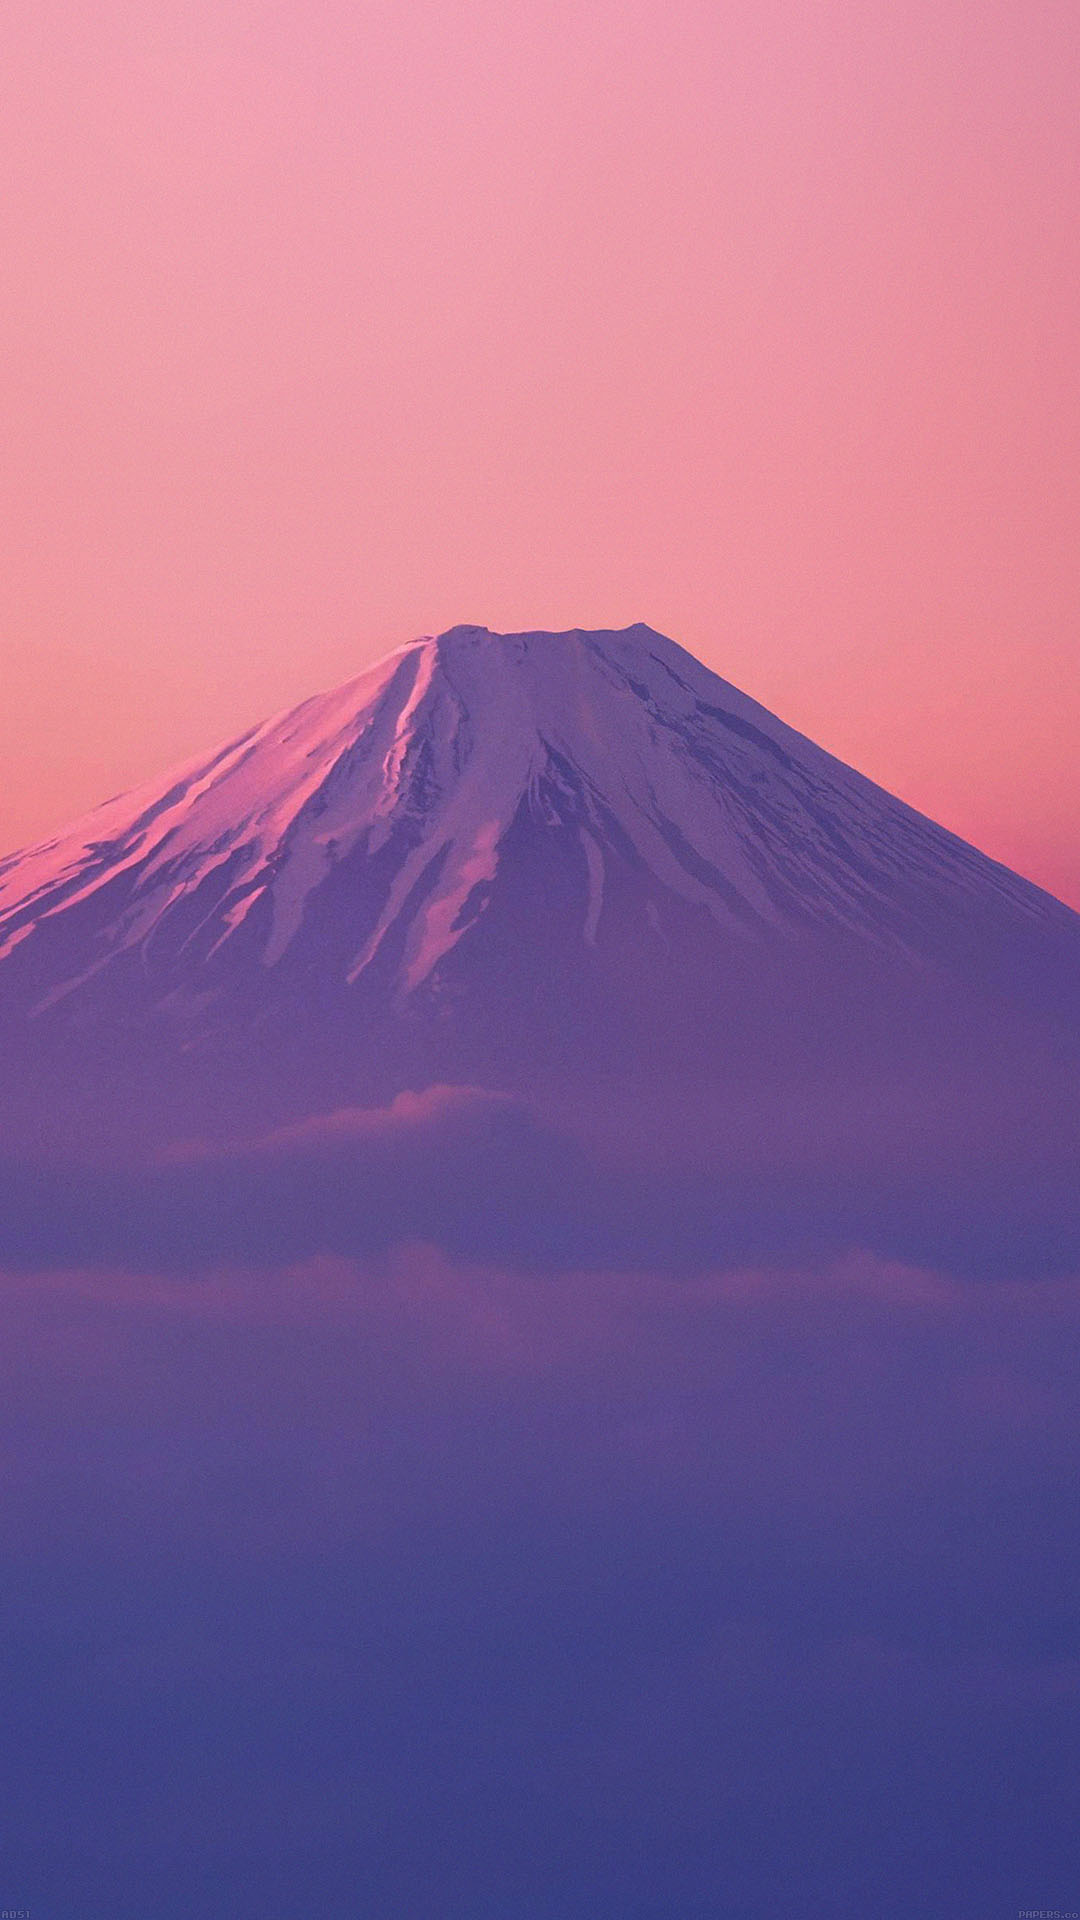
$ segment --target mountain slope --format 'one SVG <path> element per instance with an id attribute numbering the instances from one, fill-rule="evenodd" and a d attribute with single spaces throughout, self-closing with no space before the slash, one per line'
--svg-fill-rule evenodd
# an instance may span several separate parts
<path id="1" fill-rule="evenodd" d="M 110 1033 L 143 1050 L 218 1055 L 223 1046 L 283 1048 L 315 1078 L 285 1106 L 318 1102 L 316 1057 L 333 1097 L 447 1076 L 527 1083 L 558 1062 L 562 1072 L 676 1059 L 702 1076 L 739 1043 L 818 1022 L 824 1043 L 838 1013 L 904 978 L 915 993 L 993 994 L 1071 1017 L 1080 971 L 1080 918 L 816 748 L 665 638 L 640 625 L 622 632 L 497 635 L 469 626 L 408 645 L 346 686 L 308 701 L 143 789 L 109 802 L 66 833 L 0 864 L 0 1003 L 38 1040 Z"/>

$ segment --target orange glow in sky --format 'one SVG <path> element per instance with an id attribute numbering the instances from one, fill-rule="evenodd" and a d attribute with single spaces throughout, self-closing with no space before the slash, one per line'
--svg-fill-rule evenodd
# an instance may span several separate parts
<path id="1" fill-rule="evenodd" d="M 39 835 L 102 797 L 359 668 L 414 634 L 469 621 L 505 629 L 650 623 L 883 784 L 1080 906 L 1077 749 L 1080 733 L 1080 12 L 1070 0 L 383 0 L 7 0 L 0 16 L 0 374 L 3 492 L 0 528 L 0 850 Z"/>

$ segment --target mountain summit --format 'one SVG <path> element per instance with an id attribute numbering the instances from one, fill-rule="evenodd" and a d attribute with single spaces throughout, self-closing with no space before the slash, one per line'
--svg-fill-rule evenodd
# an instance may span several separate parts
<path id="1" fill-rule="evenodd" d="M 445 1077 L 517 1084 L 551 1073 L 614 1072 L 644 1058 L 708 1076 L 748 1035 L 809 1025 L 888 986 L 960 983 L 965 994 L 1070 997 L 1080 976 L 1080 918 L 844 766 L 649 627 L 618 631 L 499 634 L 469 625 L 411 643 L 335 691 L 314 697 L 142 789 L 110 801 L 65 833 L 0 863 L 0 1002 L 29 1033 L 74 1048 L 81 1033 L 154 1057 L 215 1061 L 236 1047 L 255 1074 L 254 1052 L 323 1061 L 337 1098 Z"/>

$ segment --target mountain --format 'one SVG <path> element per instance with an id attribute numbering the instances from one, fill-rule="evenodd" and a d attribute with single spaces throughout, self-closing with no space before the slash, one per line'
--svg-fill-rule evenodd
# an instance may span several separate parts
<path id="1" fill-rule="evenodd" d="M 62 834 L 0 863 L 0 998 L 15 1113 L 54 1111 L 81 1082 L 81 1112 L 113 1104 L 167 1132 L 197 1125 L 237 1126 L 257 1111 L 278 1120 L 446 1080 L 599 1099 L 613 1083 L 707 1094 L 722 1082 L 835 1073 L 839 1059 L 867 1073 L 883 1050 L 894 1060 L 977 1046 L 989 1020 L 1006 1021 L 1018 1056 L 1073 1043 L 1080 1004 L 1080 917 L 838 762 L 660 635 L 640 624 L 624 631 L 500 634 L 467 625 L 409 644 L 338 690 L 312 698 L 150 785 L 110 801 Z"/>

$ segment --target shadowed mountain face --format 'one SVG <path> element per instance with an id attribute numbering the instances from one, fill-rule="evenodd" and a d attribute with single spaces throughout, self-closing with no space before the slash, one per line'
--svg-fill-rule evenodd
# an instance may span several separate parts
<path id="1" fill-rule="evenodd" d="M 468 626 L 409 645 L 334 693 L 318 696 L 144 789 L 109 802 L 65 834 L 0 864 L 0 998 L 9 1066 L 9 1126 L 110 1133 L 131 1126 L 153 1139 L 241 1132 L 347 1106 L 385 1103 L 406 1088 L 465 1083 L 610 1113 L 617 1086 L 689 1129 L 812 1089 L 907 1087 L 913 1078 L 998 1075 L 1012 1089 L 1059 1078 L 1080 1029 L 1080 918 L 825 754 L 648 627 L 617 632 L 499 635 Z"/>

